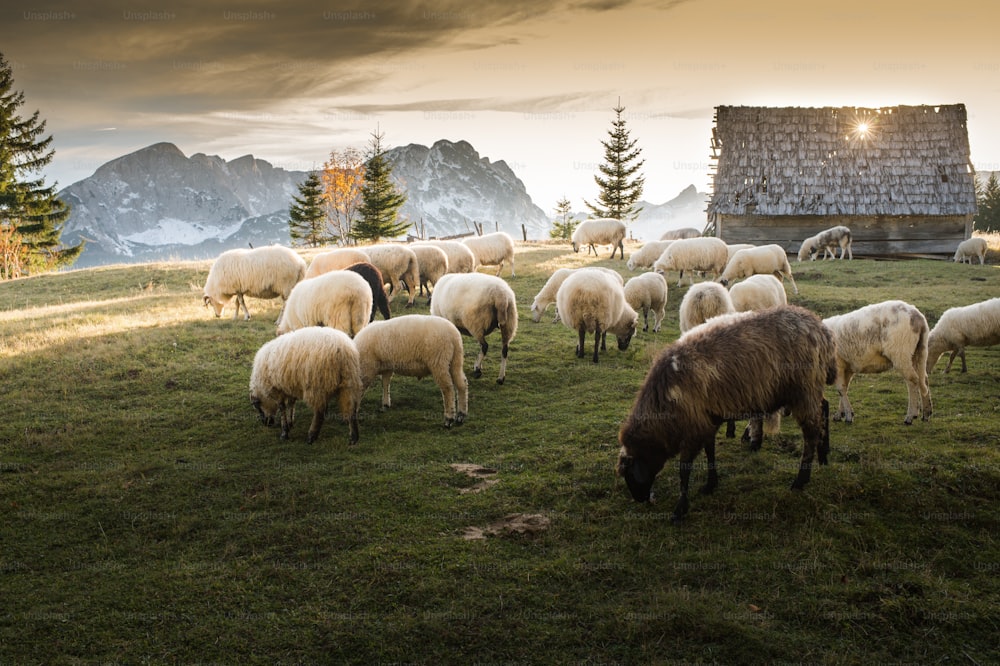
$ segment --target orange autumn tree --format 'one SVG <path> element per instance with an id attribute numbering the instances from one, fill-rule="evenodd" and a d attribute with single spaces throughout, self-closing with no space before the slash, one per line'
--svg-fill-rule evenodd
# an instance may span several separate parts
<path id="1" fill-rule="evenodd" d="M 361 151 L 355 148 L 350 147 L 340 150 L 333 150 L 324 165 L 320 177 L 324 192 L 323 198 L 329 222 L 336 235 L 345 242 L 349 241 L 361 201 L 361 190 L 364 183 L 365 161 Z"/>

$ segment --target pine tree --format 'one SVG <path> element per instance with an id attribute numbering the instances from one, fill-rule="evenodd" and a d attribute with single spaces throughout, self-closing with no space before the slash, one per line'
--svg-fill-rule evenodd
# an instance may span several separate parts
<path id="1" fill-rule="evenodd" d="M 359 241 L 378 241 L 384 238 L 393 238 L 404 234 L 411 224 L 407 221 L 397 220 L 399 208 L 406 202 L 406 196 L 398 190 L 392 180 L 392 166 L 386 157 L 382 142 L 385 136 L 377 131 L 371 135 L 365 164 L 364 181 L 361 191 L 362 202 L 358 211 L 360 217 L 353 227 L 352 234 Z"/>
<path id="2" fill-rule="evenodd" d="M 55 152 L 51 149 L 52 135 L 43 138 L 46 124 L 37 110 L 25 120 L 17 112 L 25 100 L 23 92 L 13 90 L 12 69 L 0 52 L 0 228 L 3 250 L 0 254 L 0 277 L 12 277 L 73 264 L 84 248 L 84 242 L 72 247 L 61 246 L 62 224 L 68 219 L 70 211 L 67 205 L 56 197 L 56 185 L 46 186 L 39 172 L 53 160 Z"/>
<path id="3" fill-rule="evenodd" d="M 978 211 L 973 219 L 974 229 L 978 231 L 987 233 L 1000 232 L 1000 185 L 996 172 L 992 172 L 985 185 L 977 188 L 977 195 Z"/>
<path id="4" fill-rule="evenodd" d="M 556 203 L 555 210 L 555 218 L 549 233 L 551 238 L 567 240 L 571 239 L 573 233 L 578 223 L 572 219 L 571 202 L 564 196 Z"/>
<path id="5" fill-rule="evenodd" d="M 324 193 L 319 175 L 312 171 L 299 187 L 299 196 L 295 196 L 289 210 L 289 234 L 292 240 L 292 244 L 310 247 L 318 247 L 335 240 L 334 236 L 330 231 L 327 221 L 327 215 L 324 209 Z"/>
<path id="6" fill-rule="evenodd" d="M 608 133 L 610 139 L 601 142 L 605 152 L 604 163 L 598 166 L 601 175 L 595 175 L 595 180 L 600 190 L 596 204 L 585 202 L 593 217 L 607 217 L 619 219 L 627 223 L 635 219 L 642 208 L 634 208 L 641 196 L 645 179 L 639 172 L 645 161 L 640 159 L 641 148 L 636 147 L 637 140 L 631 138 L 623 114 L 625 109 L 620 102 L 613 110 L 616 116 Z"/>

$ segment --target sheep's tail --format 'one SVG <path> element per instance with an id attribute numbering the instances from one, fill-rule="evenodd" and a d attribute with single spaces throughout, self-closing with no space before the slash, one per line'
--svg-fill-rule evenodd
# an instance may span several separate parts
<path id="1" fill-rule="evenodd" d="M 517 323 L 517 318 L 516 303 L 508 299 L 504 298 L 494 305 L 498 325 L 501 329 L 506 330 L 511 327 L 516 327 Z"/>

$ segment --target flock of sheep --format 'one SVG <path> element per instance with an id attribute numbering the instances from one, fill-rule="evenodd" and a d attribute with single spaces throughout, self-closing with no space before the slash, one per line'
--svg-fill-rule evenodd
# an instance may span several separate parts
<path id="1" fill-rule="evenodd" d="M 744 437 L 757 450 L 765 432 L 774 432 L 782 414 L 796 418 L 806 442 L 793 489 L 808 483 L 814 455 L 824 464 L 829 450 L 829 406 L 823 397 L 825 386 L 834 383 L 841 400 L 833 419 L 854 420 L 847 392 L 854 374 L 897 370 L 909 389 L 905 423 L 928 418 L 933 410 L 927 376 L 941 355 L 951 351 L 946 373 L 958 355 L 966 372 L 965 347 L 1000 344 L 1000 298 L 946 310 L 932 331 L 918 308 L 898 300 L 872 304 L 855 311 L 822 319 L 806 309 L 788 305 L 783 279 L 798 293 L 785 251 L 779 246 L 731 246 L 693 230 L 650 242 L 631 254 L 626 265 L 633 271 L 647 270 L 625 280 L 615 269 L 592 267 L 555 270 L 531 304 L 532 321 L 539 322 L 549 305 L 556 304 L 555 319 L 577 333 L 576 356 L 587 356 L 586 335 L 594 335 L 591 359 L 596 364 L 610 331 L 625 351 L 643 316 L 643 330 L 661 328 L 667 301 L 667 272 L 677 270 L 679 286 L 686 270 L 691 284 L 679 306 L 681 337 L 658 355 L 619 434 L 621 447 L 617 469 L 636 501 L 650 500 L 653 481 L 669 457 L 680 457 L 681 495 L 672 515 L 679 521 L 687 511 L 690 465 L 703 449 L 710 465 L 706 492 L 715 488 L 715 433 L 724 421 L 732 437 L 736 419 L 750 419 Z M 341 418 L 350 425 L 350 443 L 358 442 L 357 415 L 362 396 L 377 376 L 382 378 L 382 408 L 391 406 L 389 387 L 393 374 L 433 377 L 442 394 L 445 426 L 462 423 L 468 414 L 468 384 L 463 368 L 463 334 L 480 343 L 473 376 L 480 377 L 489 334 L 499 328 L 501 341 L 500 385 L 505 380 L 508 351 L 518 325 L 516 295 L 499 273 L 506 264 L 514 277 L 514 242 L 508 234 L 500 232 L 458 241 L 429 241 L 332 250 L 315 256 L 309 266 L 295 251 L 279 246 L 223 252 L 214 263 L 204 286 L 204 302 L 219 315 L 235 299 L 234 318 L 250 316 L 242 297 L 283 298 L 276 337 L 262 346 L 254 357 L 249 396 L 263 423 L 280 422 L 282 439 L 290 436 L 296 400 L 304 400 L 314 412 L 307 441 L 316 440 L 329 404 L 335 400 Z M 616 219 L 582 221 L 571 239 L 574 250 L 609 245 L 624 258 L 625 225 Z M 850 229 L 836 226 L 804 241 L 797 258 L 852 258 Z M 431 314 L 390 317 L 388 298 L 402 286 L 408 291 L 407 306 L 426 289 Z M 961 245 L 954 259 L 986 254 L 982 238 Z M 693 284 L 694 273 L 710 274 L 714 279 Z M 478 272 L 479 266 L 497 266 L 496 275 Z"/>

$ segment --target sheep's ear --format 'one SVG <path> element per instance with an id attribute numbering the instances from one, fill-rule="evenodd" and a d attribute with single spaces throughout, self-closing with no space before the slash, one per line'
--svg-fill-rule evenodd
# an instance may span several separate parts
<path id="1" fill-rule="evenodd" d="M 203 296 L 203 302 L 205 307 L 209 306 L 211 302 L 211 298 L 209 295 L 205 294 Z"/>

